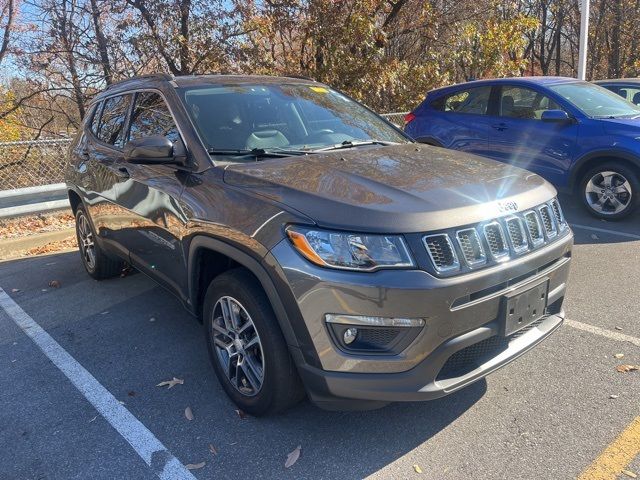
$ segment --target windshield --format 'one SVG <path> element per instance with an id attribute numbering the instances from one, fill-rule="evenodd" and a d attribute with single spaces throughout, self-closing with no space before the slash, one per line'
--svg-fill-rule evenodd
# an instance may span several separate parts
<path id="1" fill-rule="evenodd" d="M 580 110 L 586 115 L 593 118 L 606 118 L 635 117 L 640 115 L 640 108 L 624 99 L 618 95 L 602 87 L 592 84 L 584 82 L 576 82 L 549 86 L 549 88 L 564 98 Z"/>
<path id="2" fill-rule="evenodd" d="M 360 104 L 339 93 L 321 85 L 297 84 L 275 85 L 233 85 L 207 86 L 180 89 L 180 94 L 191 118 L 208 150 L 215 155 L 230 155 L 234 152 L 273 152 L 297 154 L 335 147 L 355 147 L 362 144 L 381 143 L 406 143 L 410 140 Z"/>

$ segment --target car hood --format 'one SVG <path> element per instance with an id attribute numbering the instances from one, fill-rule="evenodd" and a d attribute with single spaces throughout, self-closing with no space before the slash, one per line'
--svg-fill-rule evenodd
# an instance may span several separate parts
<path id="1" fill-rule="evenodd" d="M 248 189 L 298 211 L 311 218 L 320 226 L 330 228 L 391 233 L 432 231 L 477 222 L 504 215 L 507 202 L 514 202 L 519 210 L 532 207 L 550 199 L 556 194 L 555 189 L 540 177 L 521 169 L 476 156 L 426 145 L 408 144 L 395 146 L 362 147 L 279 159 L 271 159 L 246 165 L 232 165 L 225 170 L 224 181 L 228 184 Z"/>

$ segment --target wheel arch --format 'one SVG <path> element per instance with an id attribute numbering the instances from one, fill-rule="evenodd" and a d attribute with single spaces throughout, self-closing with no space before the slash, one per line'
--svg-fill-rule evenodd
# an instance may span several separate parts
<path id="1" fill-rule="evenodd" d="M 288 346 L 299 347 L 299 343 L 293 330 L 290 317 L 276 286 L 273 280 L 263 265 L 261 260 L 224 241 L 205 235 L 197 235 L 190 241 L 188 259 L 188 292 L 190 308 L 202 322 L 202 301 L 211 280 L 222 273 L 232 268 L 242 267 L 251 273 L 257 280 L 262 287 L 273 309 Z M 212 269 L 202 268 L 206 260 L 226 262 L 224 265 L 217 265 Z"/>
<path id="2" fill-rule="evenodd" d="M 578 188 L 582 178 L 590 169 L 594 168 L 597 164 L 609 161 L 618 162 L 632 169 L 640 178 L 640 157 L 624 151 L 614 150 L 602 150 L 590 153 L 582 157 L 576 161 L 572 168 L 569 184 L 569 190 L 575 192 Z"/>
<path id="3" fill-rule="evenodd" d="M 69 189 L 67 193 L 68 193 L 68 197 L 71 208 L 74 215 L 76 214 L 78 206 L 83 203 L 80 195 L 74 190 L 73 189 Z"/>

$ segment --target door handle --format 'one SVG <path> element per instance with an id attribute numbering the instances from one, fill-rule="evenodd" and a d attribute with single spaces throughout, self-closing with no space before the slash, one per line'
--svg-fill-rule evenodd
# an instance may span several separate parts
<path id="1" fill-rule="evenodd" d="M 127 168 L 123 166 L 116 168 L 116 175 L 123 178 L 130 178 L 130 174 Z"/>
<path id="2" fill-rule="evenodd" d="M 491 127 L 499 131 L 503 131 L 507 129 L 508 129 L 508 127 L 506 123 L 497 123 L 499 124 L 495 124 L 491 125 Z"/>

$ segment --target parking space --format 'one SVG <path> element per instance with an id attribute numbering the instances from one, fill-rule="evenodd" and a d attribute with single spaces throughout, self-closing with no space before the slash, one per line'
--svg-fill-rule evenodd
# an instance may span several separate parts
<path id="1" fill-rule="evenodd" d="M 577 478 L 640 414 L 640 372 L 618 373 L 615 368 L 619 363 L 640 364 L 640 307 L 638 288 L 640 277 L 640 217 L 616 223 L 598 221 L 584 214 L 571 198 L 562 200 L 576 237 L 572 275 L 566 306 L 568 323 L 550 338 L 515 362 L 461 392 L 433 402 L 393 404 L 381 410 L 366 412 L 324 412 L 305 402 L 282 415 L 265 418 L 240 418 L 215 378 L 209 363 L 200 325 L 182 309 L 180 303 L 141 274 L 96 283 L 85 274 L 76 252 L 0 263 L 0 286 L 49 336 L 115 398 L 106 413 L 101 413 L 16 323 L 14 317 L 0 308 L 0 442 L 3 446 L 0 479 L 115 478 L 160 478 L 168 459 L 175 457 L 184 465 L 206 464 L 189 472 L 196 478 L 417 478 L 440 479 L 479 478 Z M 129 440 L 108 419 L 122 407 L 142 423 L 128 430 Z M 148 447 L 149 434 L 166 450 L 146 464 L 139 451 Z M 623 448 L 628 470 L 640 471 L 639 445 Z M 298 446 L 302 447 L 302 456 L 290 469 L 284 469 L 285 458 Z M 170 389 L 155 385 L 175 377 L 185 381 Z M 184 410 L 190 408 L 195 419 L 186 420 Z M 55 279 L 59 288 L 48 286 Z"/>

